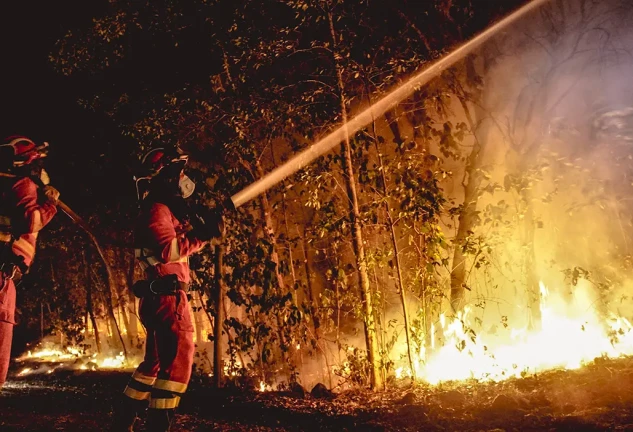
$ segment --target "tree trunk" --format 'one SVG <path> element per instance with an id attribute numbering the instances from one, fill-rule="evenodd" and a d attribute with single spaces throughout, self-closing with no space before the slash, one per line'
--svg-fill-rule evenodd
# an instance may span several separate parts
<path id="1" fill-rule="evenodd" d="M 403 144 L 404 140 L 402 136 L 398 122 L 397 114 L 396 114 L 395 110 L 387 110 L 384 115 L 389 127 L 394 137 L 394 142 L 399 146 Z M 414 125 L 414 131 L 416 130 Z"/>
<path id="2" fill-rule="evenodd" d="M 206 341 L 203 334 L 204 326 L 204 321 L 202 315 L 202 310 L 203 306 L 199 300 L 199 295 L 198 297 L 194 295 L 191 301 L 193 306 L 192 310 L 194 326 L 195 326 L 196 339 L 196 343 L 200 344 Z"/>
<path id="3" fill-rule="evenodd" d="M 288 251 L 288 255 L 289 265 L 292 281 L 292 287 L 290 288 L 293 301 L 293 305 L 296 307 L 298 305 L 297 292 L 296 288 L 297 286 L 297 282 L 293 256 L 292 249 L 292 243 L 288 223 L 286 201 L 284 193 L 282 197 L 282 202 L 284 221 L 285 228 L 286 234 L 286 243 Z"/>
<path id="4" fill-rule="evenodd" d="M 128 294 L 130 290 L 128 288 L 128 276 L 126 266 L 125 250 L 122 248 L 116 249 L 112 246 L 111 250 L 112 262 L 116 262 L 117 276 L 119 282 L 116 286 L 116 292 L 115 290 L 117 314 L 119 315 L 119 321 L 122 321 L 124 331 L 130 347 L 134 346 L 134 339 L 132 335 L 133 331 L 132 332 L 129 316 L 127 309 Z"/>
<path id="5" fill-rule="evenodd" d="M 318 315 L 318 301 L 314 294 L 313 284 L 311 274 L 311 269 L 306 235 L 304 233 L 301 240 L 304 268 L 306 275 L 306 280 L 307 294 L 311 316 L 315 333 L 318 338 L 318 330 L 320 326 L 320 321 Z"/>
<path id="6" fill-rule="evenodd" d="M 111 287 L 108 283 L 102 293 L 104 306 L 106 311 L 107 321 L 110 327 L 113 336 L 120 344 L 125 359 L 127 360 L 128 356 L 127 349 L 119 326 L 115 316 L 112 301 L 112 294 Z M 96 281 L 98 281 L 98 276 L 93 267 L 92 271 Z M 105 259 L 105 257 L 101 256 Z"/>
<path id="7" fill-rule="evenodd" d="M 320 333 L 320 322 L 318 314 L 318 301 L 314 293 L 312 280 L 307 237 L 304 230 L 301 240 L 302 254 L 303 254 L 304 270 L 306 274 L 306 278 L 307 294 L 312 321 L 315 334 L 316 343 L 322 353 L 325 364 L 327 370 L 329 383 L 331 389 L 333 382 L 332 377 L 332 373 L 327 353 L 322 344 Z"/>
<path id="8" fill-rule="evenodd" d="M 389 204 L 388 197 L 387 180 L 384 163 L 381 151 L 378 145 L 378 138 L 374 119 L 372 126 L 373 139 L 378 159 L 382 182 L 382 198 L 387 219 L 387 223 L 389 230 L 390 238 L 394 254 L 394 258 L 396 271 L 396 281 L 400 297 L 403 314 L 408 357 L 412 379 L 416 380 L 416 373 L 414 365 L 411 340 L 410 331 L 410 320 L 406 300 L 406 296 L 400 259 L 400 253 L 397 240 L 395 227 L 397 222 L 393 218 Z M 391 121 L 386 117 L 394 134 L 396 143 L 402 143 L 397 122 L 393 117 Z M 366 86 L 368 101 L 371 106 L 372 102 L 368 86 Z"/>
<path id="9" fill-rule="evenodd" d="M 86 295 L 86 307 L 89 318 L 93 329 L 97 353 L 100 354 L 102 353 L 102 348 L 98 326 L 94 311 L 93 302 L 92 290 L 93 282 L 91 276 L 88 262 L 85 250 L 82 253 L 82 259 L 85 271 Z"/>
<path id="10" fill-rule="evenodd" d="M 133 339 L 132 347 L 136 346 L 140 342 L 138 333 L 139 323 L 139 319 L 137 311 L 137 301 L 135 296 L 132 291 L 132 287 L 135 281 L 135 276 L 136 260 L 134 253 L 130 254 L 130 258 L 127 276 L 127 288 L 126 292 L 127 296 L 127 309 L 129 316 L 129 328 L 131 341 Z"/>
<path id="11" fill-rule="evenodd" d="M 272 248 L 271 259 L 276 264 L 276 268 L 275 270 L 279 288 L 282 294 L 286 292 L 285 282 L 281 273 L 279 255 L 277 251 L 277 242 L 272 215 L 272 209 L 268 200 L 267 193 L 261 193 L 260 199 L 262 218 L 264 222 L 264 231 L 273 246 Z M 259 160 L 256 163 L 256 170 L 259 178 L 262 178 L 265 174 Z"/>
<path id="12" fill-rule="evenodd" d="M 130 347 L 134 346 L 134 340 L 132 337 L 132 332 L 129 319 L 126 310 L 124 302 L 120 302 L 118 310 L 120 314 L 123 325 L 124 330 L 127 337 L 128 342 L 130 345 Z M 119 296 L 119 300 L 123 299 Z"/>
<path id="13" fill-rule="evenodd" d="M 205 315 L 207 317 L 210 328 L 212 333 L 215 334 L 215 331 L 214 318 L 209 312 L 207 305 L 202 296 L 202 293 L 198 292 L 200 303 L 202 304 Z M 207 294 L 208 297 L 208 293 L 204 293 Z"/>
<path id="14" fill-rule="evenodd" d="M 529 330 L 536 331 L 541 330 L 541 296 L 539 283 L 539 279 L 536 269 L 536 256 L 534 243 L 535 233 L 534 211 L 531 202 L 531 195 L 530 191 L 526 190 L 522 193 L 523 199 L 527 206 L 524 224 L 524 240 L 527 247 L 524 258 L 524 266 L 526 273 L 526 288 L 528 299 L 528 307 L 530 311 L 528 326 Z"/>
<path id="15" fill-rule="evenodd" d="M 423 91 L 415 91 L 411 99 L 413 105 L 412 109 L 408 110 L 406 117 L 409 121 L 413 130 L 413 140 L 417 145 L 421 145 L 423 150 L 427 153 L 429 152 L 429 142 L 428 142 L 426 129 L 430 123 L 424 103 L 425 97 Z"/>
<path id="16" fill-rule="evenodd" d="M 364 313 L 364 326 L 368 360 L 370 367 L 370 385 L 373 391 L 383 386 L 380 371 L 377 339 L 370 283 L 365 255 L 363 235 L 352 158 L 350 138 L 347 133 L 342 145 L 343 164 L 350 207 L 353 241 L 360 287 L 360 295 Z M 343 123 L 347 125 L 347 112 L 342 68 L 336 52 L 334 58 L 337 77 L 337 83 L 340 96 L 340 104 Z M 328 11 L 328 18 L 333 46 L 335 50 L 338 44 L 334 26 L 332 12 Z"/>
<path id="17" fill-rule="evenodd" d="M 485 114 L 481 108 L 475 109 L 476 121 L 472 116 L 463 90 L 457 96 L 466 117 L 470 130 L 473 135 L 473 147 L 467 159 L 464 176 L 462 183 L 464 190 L 464 201 L 458 217 L 458 228 L 454 243 L 454 251 L 452 264 L 450 300 L 454 312 L 460 311 L 463 306 L 468 275 L 465 249 L 468 239 L 477 225 L 478 219 L 476 211 L 481 184 L 485 177 L 482 169 L 483 161 L 483 155 L 490 126 L 490 120 L 485 119 Z"/>
<path id="18" fill-rule="evenodd" d="M 217 295 L 215 300 L 214 333 L 214 366 L 213 383 L 216 388 L 223 387 L 224 379 L 223 354 L 225 350 L 222 337 L 225 317 L 223 305 L 224 299 L 223 262 L 223 257 L 224 249 L 222 245 L 217 245 L 215 256 L 215 277 L 217 285 Z"/>
<path id="19" fill-rule="evenodd" d="M 98 241 L 88 225 L 73 211 L 65 204 L 60 201 L 57 206 L 64 211 L 79 226 L 80 226 L 89 237 L 93 243 L 97 252 L 102 260 L 106 271 L 108 281 L 107 285 L 108 289 L 108 294 L 106 300 L 108 313 L 114 321 L 114 323 L 123 351 L 126 361 L 128 356 L 126 347 L 117 322 L 114 316 L 112 301 L 112 293 L 117 292 L 116 285 L 111 267 Z"/>
<path id="20" fill-rule="evenodd" d="M 272 209 L 268 200 L 268 194 L 265 192 L 260 195 L 261 216 L 264 222 L 264 231 L 272 246 L 271 259 L 275 265 L 275 273 L 278 284 L 279 294 L 284 295 L 287 291 L 284 280 L 281 272 L 279 255 L 277 251 L 277 241 L 272 216 Z M 284 316 L 277 314 L 277 321 L 278 333 L 280 340 L 281 354 L 285 364 L 287 359 L 286 350 L 290 349 L 284 333 Z M 259 178 L 264 177 L 264 171 L 258 159 L 255 163 L 256 171 Z"/>

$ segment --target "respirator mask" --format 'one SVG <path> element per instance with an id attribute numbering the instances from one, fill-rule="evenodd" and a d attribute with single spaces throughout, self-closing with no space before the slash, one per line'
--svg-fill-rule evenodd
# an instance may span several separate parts
<path id="1" fill-rule="evenodd" d="M 186 199 L 190 197 L 193 193 L 195 189 L 195 183 L 193 180 L 183 173 L 182 173 L 179 180 L 178 185 L 179 190 L 182 197 Z"/>

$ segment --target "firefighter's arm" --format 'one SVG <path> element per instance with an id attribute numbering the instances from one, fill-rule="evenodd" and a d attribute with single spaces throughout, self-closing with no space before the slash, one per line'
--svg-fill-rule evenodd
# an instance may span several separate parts
<path id="1" fill-rule="evenodd" d="M 48 224 L 57 212 L 57 208 L 55 204 L 49 200 L 42 203 L 38 202 L 38 188 L 34 182 L 28 178 L 24 178 L 15 183 L 12 189 L 16 199 L 15 200 L 17 208 L 15 214 L 23 220 L 17 222 L 17 227 L 21 234 L 32 233 L 37 233 Z"/>
<path id="2" fill-rule="evenodd" d="M 161 251 L 161 260 L 166 263 L 178 261 L 197 252 L 203 248 L 206 242 L 199 240 L 188 235 L 184 232 L 177 233 L 173 222 L 171 213 L 167 206 L 162 204 L 158 204 L 153 206 L 150 212 L 149 229 L 153 236 Z"/>

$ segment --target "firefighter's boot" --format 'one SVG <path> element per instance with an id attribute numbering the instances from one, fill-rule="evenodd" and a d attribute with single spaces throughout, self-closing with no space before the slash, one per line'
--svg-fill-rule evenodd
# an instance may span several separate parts
<path id="1" fill-rule="evenodd" d="M 134 432 L 134 426 L 137 422 L 139 413 L 145 408 L 146 401 L 140 401 L 125 397 L 115 406 L 112 424 L 109 432 Z"/>
<path id="2" fill-rule="evenodd" d="M 146 425 L 146 432 L 165 432 L 169 431 L 174 420 L 175 414 L 175 409 L 157 409 L 149 408 Z"/>

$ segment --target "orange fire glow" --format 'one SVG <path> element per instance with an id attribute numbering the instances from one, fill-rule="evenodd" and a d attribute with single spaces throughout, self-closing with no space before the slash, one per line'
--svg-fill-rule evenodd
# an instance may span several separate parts
<path id="1" fill-rule="evenodd" d="M 540 282 L 542 326 L 539 332 L 528 332 L 526 328 L 510 329 L 510 341 L 503 344 L 490 343 L 485 334 L 470 333 L 469 318 L 471 310 L 467 308 L 449 323 L 443 314 L 440 318 L 440 329 L 446 342 L 428 355 L 421 349 L 414 361 L 416 377 L 432 384 L 453 380 L 476 379 L 484 381 L 498 381 L 555 368 L 575 369 L 600 357 L 614 358 L 633 354 L 633 327 L 629 321 L 612 313 L 606 319 L 596 313 L 591 288 L 587 285 L 579 284 L 574 293 L 572 302 L 566 301 L 561 295 L 553 294 Z M 398 378 L 411 377 L 410 368 L 400 367 L 395 371 Z"/>

